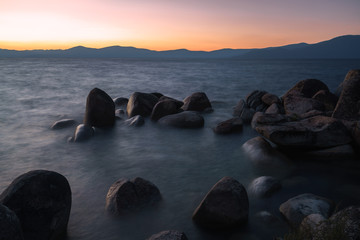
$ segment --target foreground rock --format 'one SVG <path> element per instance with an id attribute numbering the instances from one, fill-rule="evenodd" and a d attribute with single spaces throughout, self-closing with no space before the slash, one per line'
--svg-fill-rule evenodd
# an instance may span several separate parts
<path id="1" fill-rule="evenodd" d="M 56 172 L 41 170 L 36 170 L 24 174 L 15 179 L 9 186 L 0 196 L 0 203 L 6 206 L 13 211 L 19 218 L 22 228 L 24 239 L 50 240 L 65 239 L 71 206 L 71 190 L 68 182 L 65 177 Z"/>
<path id="2" fill-rule="evenodd" d="M 348 144 L 352 141 L 352 137 L 343 123 L 336 119 L 324 116 L 316 116 L 298 121 L 288 122 L 279 122 L 279 123 L 270 125 L 257 122 L 254 127 L 256 131 L 274 143 L 282 147 L 305 148 L 311 149 L 312 148 L 328 148 L 336 146 Z"/>
<path id="3" fill-rule="evenodd" d="M 119 215 L 127 213 L 141 209 L 145 207 L 153 205 L 157 203 L 161 200 L 161 195 L 159 189 L 152 183 L 144 179 L 138 177 L 132 180 L 125 179 L 121 179 L 115 182 L 110 188 L 107 194 L 106 199 L 106 204 L 105 209 L 109 212 L 114 215 Z"/>
<path id="4" fill-rule="evenodd" d="M 133 117 L 137 115 L 141 115 L 142 117 L 146 117 L 150 115 L 155 105 L 158 101 L 158 99 L 155 95 L 146 93 L 134 92 L 131 96 L 128 102 L 127 107 L 127 114 L 129 118 Z"/>
<path id="5" fill-rule="evenodd" d="M 181 106 L 178 102 L 177 100 L 165 99 L 167 100 L 162 100 L 157 103 L 154 107 L 151 114 L 151 120 L 156 121 L 165 116 L 178 113 L 180 112 L 180 108 Z"/>
<path id="6" fill-rule="evenodd" d="M 0 239 L 5 240 L 22 240 L 24 239 L 22 233 L 21 225 L 19 220 L 15 213 L 5 206 L 1 204 L 0 205 Z"/>
<path id="7" fill-rule="evenodd" d="M 249 210 L 249 203 L 247 193 L 243 185 L 236 180 L 230 177 L 224 177 L 211 188 L 193 214 L 193 220 L 200 225 L 204 227 L 215 229 L 233 228 L 238 226 L 247 222 Z"/>
<path id="8" fill-rule="evenodd" d="M 213 130 L 215 133 L 220 134 L 228 134 L 238 132 L 242 130 L 243 128 L 243 122 L 241 118 L 231 118 L 231 119 L 224 121 L 218 124 Z"/>
<path id="9" fill-rule="evenodd" d="M 262 176 L 255 179 L 250 183 L 249 188 L 249 194 L 262 198 L 265 197 L 269 197 L 275 192 L 281 188 L 281 185 L 279 181 L 273 177 L 269 176 Z"/>
<path id="10" fill-rule="evenodd" d="M 314 110 L 324 111 L 325 107 L 324 103 L 318 100 L 313 98 L 316 93 L 322 90 L 329 92 L 328 86 L 319 80 L 315 79 L 307 79 L 299 82 L 283 95 L 285 96 L 282 97 L 286 114 L 295 114 L 300 115 L 309 111 Z"/>
<path id="11" fill-rule="evenodd" d="M 348 120 L 360 120 L 360 70 L 350 70 L 347 74 L 342 84 L 343 88 L 339 99 L 335 109 L 332 116 L 336 118 Z"/>
<path id="12" fill-rule="evenodd" d="M 183 112 L 166 116 L 159 119 L 158 122 L 159 123 L 163 125 L 175 127 L 180 128 L 200 128 L 204 126 L 204 119 L 199 113 L 191 111 L 185 111 Z"/>
<path id="13" fill-rule="evenodd" d="M 74 136 L 72 139 L 74 142 L 82 142 L 87 140 L 91 138 L 94 134 L 94 129 L 87 125 L 81 124 L 79 125 L 78 125 L 75 131 Z"/>
<path id="14" fill-rule="evenodd" d="M 63 120 L 56 121 L 51 127 L 51 129 L 56 130 L 66 128 L 72 126 L 76 124 L 76 121 L 72 119 L 61 119 Z"/>
<path id="15" fill-rule="evenodd" d="M 184 104 L 181 108 L 185 111 L 196 111 L 201 112 L 207 109 L 212 108 L 211 104 L 207 96 L 204 92 L 198 92 L 194 93 L 183 100 Z"/>
<path id="16" fill-rule="evenodd" d="M 113 101 L 109 95 L 100 89 L 96 88 L 90 91 L 87 98 L 86 109 L 84 120 L 84 124 L 87 125 L 101 128 L 102 127 L 112 127 L 115 122 L 115 105 Z"/>
<path id="17" fill-rule="evenodd" d="M 321 214 L 324 218 L 328 218 L 333 210 L 335 204 L 330 200 L 313 194 L 305 193 L 307 194 L 302 194 L 290 199 L 282 204 L 281 204 L 279 209 L 281 213 L 285 216 L 289 223 L 296 227 L 299 226 L 305 217 L 311 214 Z"/>
<path id="18" fill-rule="evenodd" d="M 174 230 L 166 230 L 168 231 L 163 231 L 159 233 L 153 235 L 149 238 L 146 240 L 188 240 L 188 239 L 185 234 L 185 233 Z"/>

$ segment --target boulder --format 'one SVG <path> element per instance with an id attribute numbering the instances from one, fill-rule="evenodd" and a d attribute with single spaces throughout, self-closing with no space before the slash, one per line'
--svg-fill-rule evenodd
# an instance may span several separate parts
<path id="1" fill-rule="evenodd" d="M 168 99 L 169 100 L 163 100 L 158 102 L 154 107 L 151 114 L 151 120 L 156 121 L 165 116 L 178 113 L 180 112 L 180 105 L 176 100 L 172 100 Z"/>
<path id="2" fill-rule="evenodd" d="M 332 117 L 342 119 L 359 121 L 360 119 L 360 70 L 350 70 L 347 74 L 343 83 L 343 88 L 340 96 L 334 111 Z"/>
<path id="3" fill-rule="evenodd" d="M 122 97 L 118 97 L 118 98 L 113 99 L 115 106 L 120 107 L 125 107 L 125 109 L 127 105 L 129 100 L 126 98 Z"/>
<path id="4" fill-rule="evenodd" d="M 280 105 L 281 101 L 278 96 L 274 95 L 275 94 L 265 93 L 261 98 L 262 102 L 269 106 L 275 103 Z"/>
<path id="5" fill-rule="evenodd" d="M 269 197 L 275 192 L 281 188 L 281 186 L 280 182 L 276 178 L 269 176 L 262 176 L 253 180 L 250 184 L 248 190 L 249 188 L 249 194 L 253 195 L 253 196 L 262 198 L 265 197 Z"/>
<path id="6" fill-rule="evenodd" d="M 243 112 L 244 108 L 248 108 L 248 107 L 243 99 L 241 99 L 233 109 L 233 116 L 236 117 L 240 117 Z"/>
<path id="7" fill-rule="evenodd" d="M 16 178 L 5 190 L 0 196 L 0 203 L 6 206 L 13 211 L 18 217 L 20 221 L 23 233 L 24 239 L 53 240 L 64 239 L 66 235 L 71 206 L 71 190 L 68 182 L 66 178 L 60 174 L 55 172 L 43 170 L 35 170 L 24 174 Z"/>
<path id="8" fill-rule="evenodd" d="M 180 128 L 200 128 L 204 126 L 204 119 L 199 113 L 192 111 L 185 111 L 183 112 L 166 116 L 159 119 L 158 122 L 159 124 L 169 126 Z"/>
<path id="9" fill-rule="evenodd" d="M 328 87 L 324 83 L 319 80 L 315 79 L 307 79 L 299 82 L 284 94 L 282 98 L 283 100 L 285 111 L 288 115 L 294 113 L 299 115 L 307 112 L 311 110 L 317 110 L 324 111 L 325 107 L 322 102 L 312 98 L 315 94 L 321 90 L 329 91 Z"/>
<path id="10" fill-rule="evenodd" d="M 349 207 L 340 211 L 335 214 L 329 219 L 329 223 L 327 227 L 325 229 L 326 232 L 331 232 L 330 228 L 331 229 L 341 229 L 344 236 L 343 240 L 344 239 L 356 240 L 360 239 L 360 207 L 352 206 Z"/>
<path id="11" fill-rule="evenodd" d="M 102 127 L 112 127 L 115 122 L 115 105 L 112 99 L 107 93 L 100 89 L 95 88 L 90 91 L 87 97 L 86 108 L 84 120 L 84 124 L 87 125 L 101 128 Z"/>
<path id="12" fill-rule="evenodd" d="M 207 96 L 204 92 L 198 92 L 194 93 L 183 100 L 184 104 L 181 108 L 185 111 L 196 111 L 201 112 L 205 110 L 205 109 L 212 108 L 211 104 Z"/>
<path id="13" fill-rule="evenodd" d="M 161 195 L 159 189 L 151 182 L 139 177 L 131 180 L 127 179 L 121 179 L 115 182 L 109 189 L 106 198 L 106 204 L 105 209 L 109 212 L 114 215 L 119 215 L 128 213 L 134 211 L 139 210 L 145 207 L 154 205 L 161 200 Z"/>
<path id="14" fill-rule="evenodd" d="M 262 98 L 267 92 L 266 91 L 262 91 L 256 90 L 250 93 L 246 96 L 245 101 L 248 107 L 253 109 L 257 111 L 262 111 L 262 109 L 267 107 L 266 104 L 263 103 Z"/>
<path id="15" fill-rule="evenodd" d="M 184 232 L 180 232 L 175 230 L 167 230 L 153 235 L 149 238 L 146 240 L 188 240 Z"/>
<path id="16" fill-rule="evenodd" d="M 3 240 L 24 240 L 23 236 L 20 222 L 18 218 L 15 213 L 5 206 L 1 204 L 0 205 L 0 239 Z"/>
<path id="17" fill-rule="evenodd" d="M 133 117 L 137 115 L 141 115 L 142 117 L 146 117 L 150 115 L 155 105 L 158 101 L 158 99 L 155 95 L 151 94 L 136 92 L 131 95 L 131 96 L 127 105 L 127 114 L 129 118 Z"/>
<path id="18" fill-rule="evenodd" d="M 251 161 L 257 166 L 264 167 L 268 167 L 270 166 L 278 168 L 283 166 L 286 165 L 287 160 L 286 156 L 272 147 L 269 142 L 268 142 L 263 138 L 259 136 L 251 139 L 246 142 L 242 145 L 242 148 L 244 152 Z"/>
<path id="19" fill-rule="evenodd" d="M 213 186 L 193 213 L 193 220 L 201 226 L 213 229 L 224 229 L 237 227 L 247 222 L 249 211 L 249 203 L 247 193 L 243 185 L 236 180 L 230 177 L 224 177 Z"/>
<path id="20" fill-rule="evenodd" d="M 129 119 L 128 118 L 125 122 L 124 121 L 125 125 L 137 127 L 141 126 L 145 124 L 145 120 L 142 116 L 138 115 L 133 117 Z"/>
<path id="21" fill-rule="evenodd" d="M 334 207 L 334 203 L 330 200 L 310 193 L 305 193 L 292 198 L 281 204 L 279 210 L 284 216 L 290 224 L 296 227 L 299 226 L 305 217 L 311 214 L 321 214 L 324 218 L 328 218 L 332 212 Z"/>
<path id="22" fill-rule="evenodd" d="M 217 125 L 213 130 L 215 133 L 220 134 L 228 134 L 241 131 L 243 127 L 243 121 L 241 120 L 242 119 L 238 117 L 236 118 L 232 118 L 228 120 L 222 122 Z"/>
<path id="23" fill-rule="evenodd" d="M 164 96 L 162 93 L 157 92 L 153 92 L 149 94 L 153 95 L 159 99 L 160 98 Z"/>
<path id="24" fill-rule="evenodd" d="M 312 98 L 317 100 L 323 103 L 325 108 L 325 111 L 332 111 L 334 110 L 338 100 L 338 97 L 334 94 L 328 91 L 324 90 L 321 90 L 317 92 Z"/>
<path id="25" fill-rule="evenodd" d="M 66 128 L 72 126 L 76 124 L 76 121 L 72 119 L 61 119 L 63 120 L 56 121 L 51 127 L 52 130 L 56 130 Z"/>
<path id="26" fill-rule="evenodd" d="M 326 113 L 322 111 L 316 110 L 313 110 L 309 111 L 300 115 L 298 115 L 296 116 L 300 119 L 298 120 L 303 119 L 310 118 L 316 116 L 326 116 Z"/>
<path id="27" fill-rule="evenodd" d="M 351 136 L 347 129 L 341 121 L 330 117 L 320 116 L 317 116 L 294 122 L 280 122 L 276 124 L 269 125 L 261 124 L 258 121 L 255 127 L 256 131 L 274 143 L 282 147 L 287 147 L 308 149 L 317 148 L 328 148 L 336 146 L 343 145 L 350 143 L 352 140 Z"/>
<path id="28" fill-rule="evenodd" d="M 75 131 L 73 139 L 74 142 L 81 142 L 90 139 L 94 134 L 94 129 L 90 126 L 82 124 L 81 124 L 79 125 L 78 125 Z"/>
<path id="29" fill-rule="evenodd" d="M 262 125 L 269 126 L 276 125 L 288 122 L 288 121 L 292 121 L 292 118 L 288 116 L 281 114 L 271 114 L 259 112 L 257 112 L 253 117 L 251 123 L 252 128 L 255 129 L 259 126 L 264 126 Z"/>

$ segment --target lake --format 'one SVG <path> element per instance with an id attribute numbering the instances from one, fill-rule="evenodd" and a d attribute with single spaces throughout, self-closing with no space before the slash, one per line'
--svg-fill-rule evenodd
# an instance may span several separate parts
<path id="1" fill-rule="evenodd" d="M 288 170 L 280 173 L 254 167 L 241 149 L 242 144 L 258 134 L 247 125 L 241 133 L 224 136 L 215 135 L 211 129 L 218 123 L 232 117 L 233 106 L 253 90 L 260 89 L 281 96 L 298 81 L 309 78 L 316 78 L 327 84 L 332 92 L 342 82 L 348 70 L 360 68 L 360 60 L 187 60 L 93 59 L 0 59 L 0 191 L 4 189 L 19 175 L 34 169 L 45 169 L 59 172 L 68 179 L 72 190 L 72 207 L 68 230 L 68 240 L 111 240 L 120 239 L 133 240 L 144 239 L 162 230 L 173 229 L 184 231 L 189 239 L 203 240 L 222 239 L 270 239 L 274 235 L 281 235 L 288 230 L 283 225 L 270 227 L 256 220 L 255 216 L 257 212 L 266 210 L 281 218 L 278 208 L 281 203 L 298 194 L 309 192 L 333 199 L 341 207 L 360 202 L 360 168 L 358 162 L 341 159 L 334 163 L 300 160 L 292 161 Z M 96 136 L 84 143 L 68 143 L 67 138 L 73 134 L 75 127 L 54 131 L 49 128 L 55 121 L 65 118 L 71 118 L 81 122 L 84 114 L 87 95 L 95 86 L 108 93 L 112 98 L 121 97 L 129 98 L 133 92 L 157 92 L 181 100 L 197 91 L 205 92 L 212 103 L 215 112 L 204 114 L 205 126 L 201 129 L 181 129 L 163 128 L 147 119 L 144 126 L 137 128 L 126 127 L 120 120 L 111 131 L 97 131 Z M 271 175 L 282 179 L 283 189 L 267 199 L 250 199 L 250 216 L 248 224 L 243 228 L 230 232 L 211 232 L 198 228 L 192 221 L 191 217 L 194 210 L 211 187 L 224 176 L 234 177 L 246 187 L 253 179 L 263 175 Z M 104 210 L 106 193 L 113 182 L 121 178 L 129 178 L 142 177 L 154 183 L 160 190 L 163 200 L 157 207 L 117 218 L 109 216 Z"/>

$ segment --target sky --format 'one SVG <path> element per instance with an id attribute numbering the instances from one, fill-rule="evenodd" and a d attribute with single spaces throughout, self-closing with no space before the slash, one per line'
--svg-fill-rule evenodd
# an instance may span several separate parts
<path id="1" fill-rule="evenodd" d="M 203 50 L 207 51 L 225 48 L 259 48 L 303 42 L 314 43 L 330 39 L 337 36 L 351 34 L 360 34 L 360 0 L 183 0 L 9 0 L 0 0 L 0 48 L 21 50 L 28 49 L 64 49 L 80 45 L 97 48 L 116 45 L 125 46 L 131 46 L 156 50 L 165 50 L 185 48 L 191 50 Z"/>

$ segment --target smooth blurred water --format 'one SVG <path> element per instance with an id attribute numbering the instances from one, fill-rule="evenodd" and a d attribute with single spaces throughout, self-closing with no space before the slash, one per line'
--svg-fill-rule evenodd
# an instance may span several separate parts
<path id="1" fill-rule="evenodd" d="M 257 211 L 266 210 L 280 217 L 278 210 L 280 204 L 296 194 L 310 192 L 334 199 L 339 204 L 352 204 L 360 202 L 360 172 L 358 163 L 342 160 L 337 163 L 298 161 L 291 162 L 292 167 L 285 173 L 280 175 L 268 169 L 259 169 L 253 166 L 241 150 L 241 144 L 258 134 L 247 126 L 242 133 L 226 136 L 215 135 L 211 130 L 218 122 L 231 118 L 233 106 L 253 90 L 258 89 L 281 95 L 298 81 L 307 78 L 316 78 L 325 82 L 333 92 L 351 68 L 360 68 L 360 60 L 182 60 L 55 59 L 0 59 L 0 191 L 6 188 L 16 176 L 35 169 L 45 169 L 59 172 L 68 179 L 72 189 L 73 202 L 68 231 L 69 240 L 81 240 L 144 239 L 162 230 L 173 229 L 184 231 L 190 239 L 271 239 L 272 234 L 282 234 L 286 229 L 269 227 L 252 218 Z M 205 127 L 201 129 L 184 130 L 159 127 L 148 119 L 143 127 L 137 128 L 126 127 L 119 121 L 111 131 L 98 131 L 95 137 L 84 143 L 67 143 L 66 138 L 72 135 L 75 127 L 54 131 L 49 128 L 57 119 L 72 118 L 82 122 L 88 92 L 95 87 L 105 90 L 111 97 L 129 97 L 132 92 L 157 92 L 181 100 L 195 91 L 206 91 L 215 111 L 205 115 Z M 215 233 L 200 229 L 191 220 L 192 213 L 209 189 L 224 176 L 232 176 L 246 186 L 255 178 L 264 174 L 273 175 L 282 179 L 285 187 L 271 198 L 262 200 L 250 199 L 250 220 L 246 227 L 233 232 Z M 154 209 L 150 209 L 118 218 L 113 218 L 104 212 L 105 198 L 109 186 L 119 178 L 133 178 L 138 176 L 149 180 L 159 187 L 163 197 L 162 203 Z"/>

